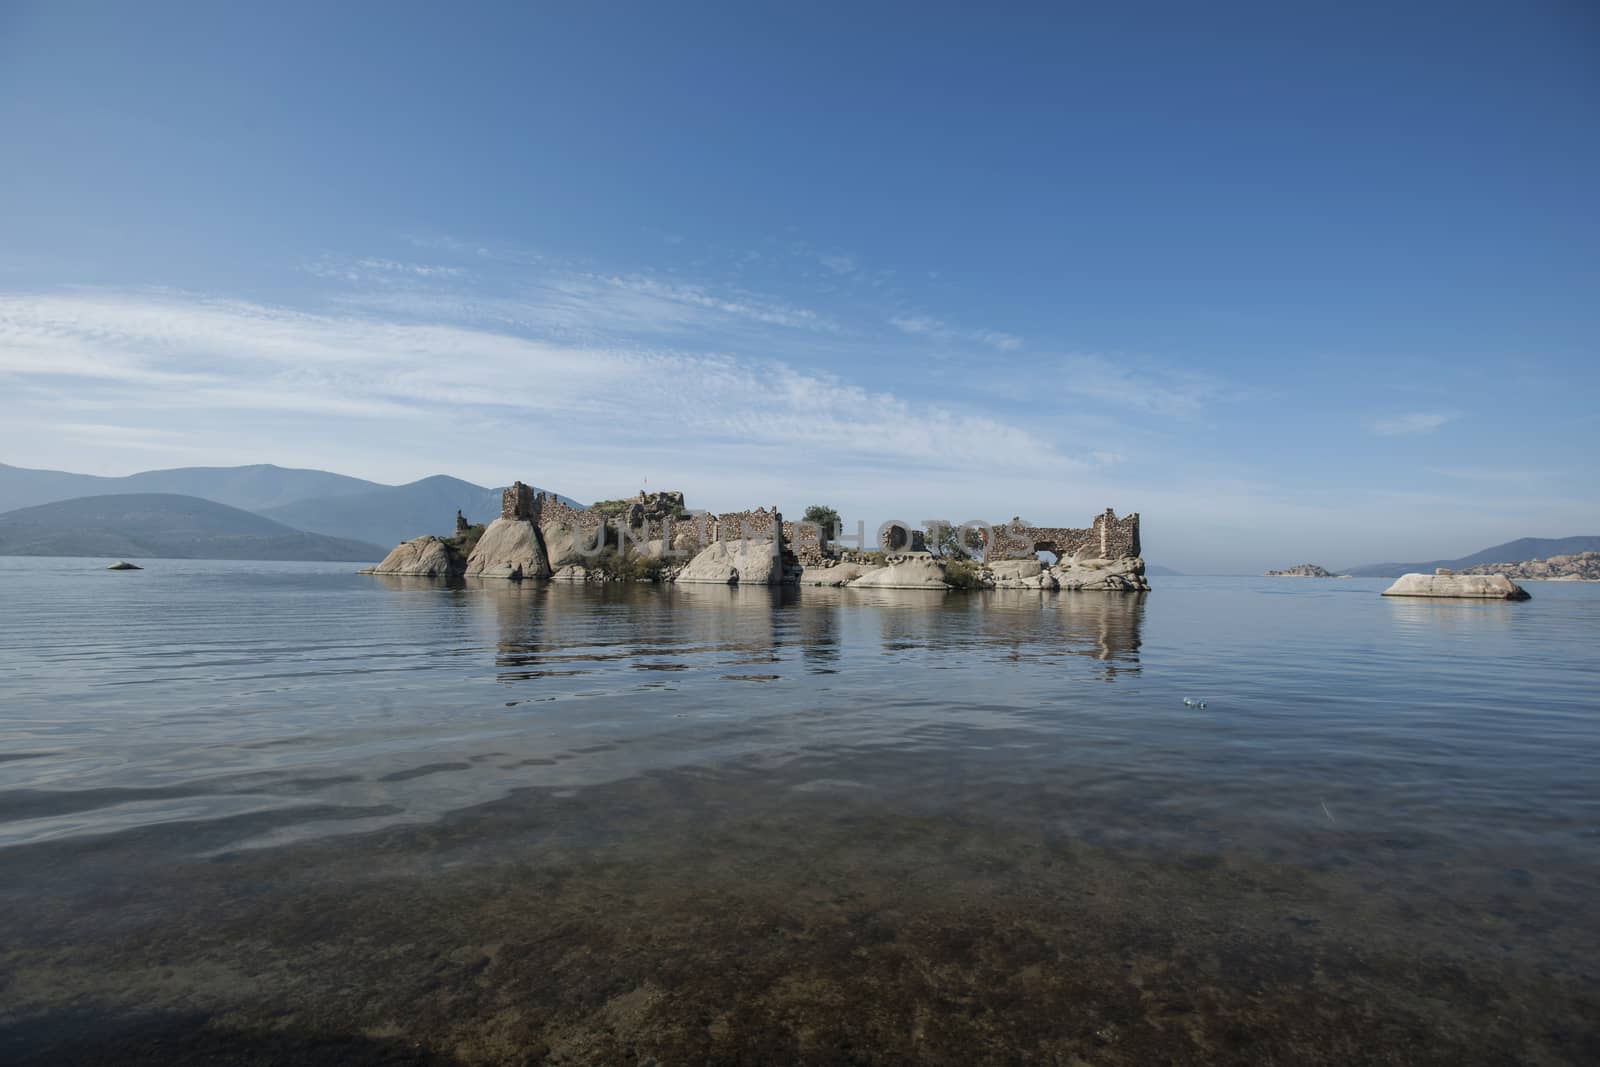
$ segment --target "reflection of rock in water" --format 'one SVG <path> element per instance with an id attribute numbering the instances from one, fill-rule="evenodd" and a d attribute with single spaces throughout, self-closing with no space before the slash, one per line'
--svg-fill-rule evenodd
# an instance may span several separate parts
<path id="1" fill-rule="evenodd" d="M 1107 681 L 1121 673 L 1138 673 L 1145 594 L 1086 592 L 1045 594 L 1023 591 L 999 590 L 981 595 L 949 599 L 950 607 L 963 607 L 984 643 L 1007 648 L 1014 659 L 1050 658 L 1064 654 L 1087 657 L 1105 664 L 1096 672 Z"/>
<path id="2" fill-rule="evenodd" d="M 793 632 L 803 659 L 816 673 L 832 673 L 840 659 L 839 602 L 838 597 L 830 598 L 808 595 L 785 599 L 784 627 L 786 632 Z M 788 594 L 799 594 L 797 587 L 783 587 Z"/>
<path id="3" fill-rule="evenodd" d="M 775 611 L 797 596 L 792 588 L 689 585 L 520 583 L 501 588 L 484 582 L 482 593 L 492 599 L 495 618 L 498 677 L 501 681 L 595 673 L 610 666 L 668 671 L 679 658 L 711 654 L 722 664 L 775 661 L 780 643 L 775 631 Z"/>
<path id="4" fill-rule="evenodd" d="M 1145 594 L 1122 595 L 1094 593 L 1060 594 L 1055 600 L 1059 615 L 1075 643 L 1084 646 L 1068 650 L 1114 664 L 1107 672 L 1108 679 L 1119 670 L 1138 672 L 1145 599 Z"/>
<path id="5" fill-rule="evenodd" d="M 372 576 L 377 586 L 396 592 L 412 592 L 447 589 L 455 590 L 463 588 L 463 580 L 459 578 L 452 578 L 396 575 L 392 574 L 376 574 Z"/>
<path id="6" fill-rule="evenodd" d="M 1517 617 L 1518 605 L 1513 601 L 1495 600 L 1408 598 L 1389 598 L 1384 601 L 1386 609 L 1402 630 L 1450 630 L 1460 639 L 1479 633 L 1510 630 Z"/>

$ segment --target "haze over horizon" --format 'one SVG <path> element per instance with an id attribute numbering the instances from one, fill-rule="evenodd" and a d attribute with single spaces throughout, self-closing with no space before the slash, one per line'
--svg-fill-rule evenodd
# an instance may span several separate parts
<path id="1" fill-rule="evenodd" d="M 494 487 L 518 478 L 585 500 L 674 487 L 708 510 L 831 503 L 849 519 L 1010 518 L 1077 527 L 1105 507 L 1142 513 L 1150 562 L 1195 571 L 1450 557 L 1520 537 L 1600 533 L 1594 474 L 1600 159 L 1600 19 L 1581 4 L 1495 5 L 1091 9 L 986 20 L 926 6 L 780 14 L 737 8 L 526 11 L 385 5 L 382 16 L 288 4 L 268 10 L 8 4 L 0 18 L 0 463 L 96 474 L 268 462 L 397 483 L 444 473 Z"/>

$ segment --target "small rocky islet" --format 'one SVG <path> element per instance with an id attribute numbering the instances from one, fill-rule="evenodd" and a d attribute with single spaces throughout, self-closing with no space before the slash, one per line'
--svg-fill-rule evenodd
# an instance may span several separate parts
<path id="1" fill-rule="evenodd" d="M 1143 592 L 1149 589 L 1140 552 L 1138 513 L 1119 517 L 1109 508 L 1085 528 L 1038 528 L 1018 518 L 980 530 L 973 552 L 929 550 L 929 532 L 890 522 L 881 529 L 876 551 L 829 539 L 817 523 L 785 521 L 776 506 L 718 515 L 689 512 L 681 492 L 655 492 L 585 508 L 573 508 L 550 494 L 536 492 L 519 481 L 503 492 L 501 516 L 486 525 L 474 525 L 458 512 L 454 537 L 424 536 L 400 543 L 367 574 L 446 578 L 548 579 L 573 582 L 640 581 L 770 586 L 788 584 L 886 589 L 1008 589 Z M 1038 553 L 1052 553 L 1058 561 L 1047 565 Z"/>
<path id="2" fill-rule="evenodd" d="M 1339 575 L 1329 571 L 1319 565 L 1312 563 L 1306 563 L 1280 570 L 1269 570 L 1265 572 L 1265 577 L 1286 577 L 1327 578 L 1348 577 L 1348 575 Z"/>

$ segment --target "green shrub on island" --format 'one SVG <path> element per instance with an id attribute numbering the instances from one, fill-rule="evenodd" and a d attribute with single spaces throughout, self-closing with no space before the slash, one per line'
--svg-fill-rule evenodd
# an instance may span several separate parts
<path id="1" fill-rule="evenodd" d="M 468 527 L 466 531 L 444 539 L 445 544 L 453 556 L 459 556 L 463 562 L 470 556 L 487 527 L 486 524 L 475 524 Z"/>
<path id="2" fill-rule="evenodd" d="M 667 563 L 662 559 L 621 552 L 614 548 L 607 548 L 584 562 L 590 573 L 601 575 L 607 581 L 661 582 Z"/>
<path id="3" fill-rule="evenodd" d="M 971 529 L 952 525 L 938 525 L 926 531 L 925 537 L 927 546 L 932 553 L 946 560 L 962 560 L 971 559 L 981 551 L 982 545 L 977 532 Z"/>
<path id="4" fill-rule="evenodd" d="M 598 511 L 610 518 L 625 517 L 633 505 L 641 502 L 639 498 L 628 498 L 597 501 L 590 505 L 590 509 Z M 689 509 L 683 504 L 674 502 L 665 506 L 673 520 L 682 519 L 689 515 Z M 657 508 L 662 507 L 659 496 L 651 500 L 652 505 Z"/>
<path id="5" fill-rule="evenodd" d="M 947 559 L 944 565 L 944 582 L 954 590 L 974 590 L 984 588 L 983 569 L 979 563 L 966 559 Z"/>

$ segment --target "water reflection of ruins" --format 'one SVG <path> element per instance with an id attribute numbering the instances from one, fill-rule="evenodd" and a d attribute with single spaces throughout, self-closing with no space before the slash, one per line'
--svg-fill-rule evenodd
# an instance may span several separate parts
<path id="1" fill-rule="evenodd" d="M 885 650 L 925 647 L 935 650 L 977 645 L 1013 661 L 1045 661 L 1064 655 L 1089 658 L 1101 664 L 1094 673 L 1108 681 L 1123 673 L 1138 673 L 1145 594 L 1086 592 L 1047 593 L 1019 590 L 1000 590 L 970 594 L 931 594 L 914 591 L 884 591 L 869 599 L 856 590 L 842 590 L 843 599 L 874 604 L 881 612 L 881 637 Z"/>
<path id="2" fill-rule="evenodd" d="M 1058 625 L 1070 652 L 1090 656 L 1107 664 L 1106 675 L 1108 679 L 1119 671 L 1138 672 L 1146 594 L 1080 593 L 1061 595 L 1048 603 L 1055 609 Z"/>
<path id="3" fill-rule="evenodd" d="M 650 687 L 663 681 L 636 672 L 720 671 L 736 680 L 759 679 L 774 672 L 784 643 L 779 624 L 785 602 L 793 603 L 799 594 L 792 587 L 748 588 L 708 585 L 647 585 L 628 583 L 484 583 L 482 592 L 492 602 L 498 633 L 495 641 L 497 676 L 502 682 L 551 677 L 609 679 L 606 689 Z"/>
<path id="4" fill-rule="evenodd" d="M 469 582 L 451 592 L 464 600 L 463 640 L 495 649 L 495 676 L 501 683 L 563 678 L 549 692 L 617 692 L 661 687 L 689 680 L 684 671 L 732 681 L 762 681 L 803 674 L 846 674 L 867 661 L 902 656 L 925 666 L 942 652 L 970 655 L 975 650 L 1005 661 L 1051 663 L 1070 657 L 1092 661 L 1092 675 L 1107 680 L 1139 670 L 1145 595 L 1121 593 L 1041 593 L 1021 590 L 963 594 L 920 591 L 613 583 Z"/>

